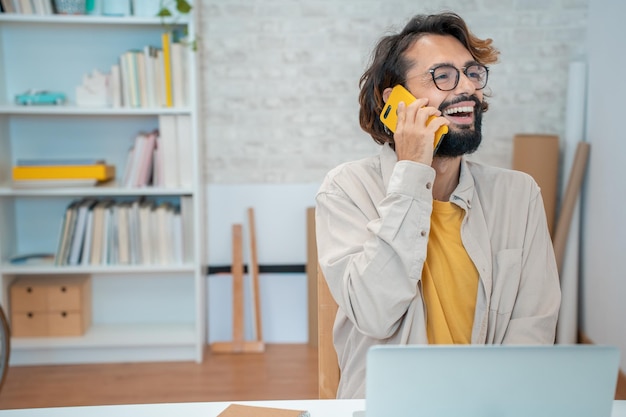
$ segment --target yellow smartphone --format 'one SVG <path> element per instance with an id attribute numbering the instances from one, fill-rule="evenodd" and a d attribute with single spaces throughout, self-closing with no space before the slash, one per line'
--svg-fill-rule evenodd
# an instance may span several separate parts
<path id="1" fill-rule="evenodd" d="M 392 90 L 384 106 L 380 115 L 380 119 L 383 124 L 393 132 L 395 132 L 397 124 L 397 108 L 400 101 L 404 102 L 407 106 L 417 99 L 406 89 L 401 85 L 397 84 Z M 448 125 L 443 125 L 436 131 L 434 141 L 434 149 L 436 151 L 444 134 L 448 133 Z M 430 116 L 427 121 L 427 124 L 436 117 L 437 116 Z"/>

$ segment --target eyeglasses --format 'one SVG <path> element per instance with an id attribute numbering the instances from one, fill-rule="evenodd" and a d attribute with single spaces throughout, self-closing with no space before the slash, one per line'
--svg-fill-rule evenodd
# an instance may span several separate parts
<path id="1" fill-rule="evenodd" d="M 442 91 L 449 91 L 454 89 L 458 84 L 460 77 L 460 71 L 456 67 L 445 64 L 430 70 L 429 71 L 437 88 Z M 488 68 L 481 64 L 473 64 L 461 69 L 464 74 L 472 83 L 477 90 L 483 89 L 486 86 L 488 78 Z"/>

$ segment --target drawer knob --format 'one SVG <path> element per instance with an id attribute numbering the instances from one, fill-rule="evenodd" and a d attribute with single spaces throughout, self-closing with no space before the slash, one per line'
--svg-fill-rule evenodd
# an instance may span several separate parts
<path id="1" fill-rule="evenodd" d="M 61 292 L 66 292 L 67 291 L 65 286 L 62 286 L 61 288 Z"/>
<path id="2" fill-rule="evenodd" d="M 61 316 L 64 317 L 68 316 L 67 315 L 67 312 L 63 311 L 62 313 L 61 311 Z"/>
<path id="3" fill-rule="evenodd" d="M 32 287 L 27 287 L 26 291 L 28 292 L 26 293 L 32 293 L 33 289 L 32 291 Z"/>
<path id="4" fill-rule="evenodd" d="M 28 318 L 32 318 L 33 317 L 33 313 L 32 312 L 28 312 L 27 315 Z"/>

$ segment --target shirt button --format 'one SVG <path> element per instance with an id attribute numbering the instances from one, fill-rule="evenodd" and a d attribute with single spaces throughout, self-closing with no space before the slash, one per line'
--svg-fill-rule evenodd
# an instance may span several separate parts
<path id="1" fill-rule="evenodd" d="M 420 233 L 421 236 L 424 237 L 428 234 L 427 233 L 425 230 L 422 230 Z"/>
<path id="2" fill-rule="evenodd" d="M 426 184 L 426 188 L 430 190 L 432 188 L 432 184 L 433 183 L 429 182 Z"/>

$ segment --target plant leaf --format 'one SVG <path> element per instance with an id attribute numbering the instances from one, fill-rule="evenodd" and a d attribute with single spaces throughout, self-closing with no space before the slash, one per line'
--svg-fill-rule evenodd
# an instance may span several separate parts
<path id="1" fill-rule="evenodd" d="M 192 7 L 186 0 L 176 0 L 176 9 L 181 13 L 185 14 L 189 13 Z"/>
<path id="2" fill-rule="evenodd" d="M 157 15 L 157 16 L 162 17 L 169 17 L 173 15 L 167 7 L 164 7 L 160 9 Z"/>

